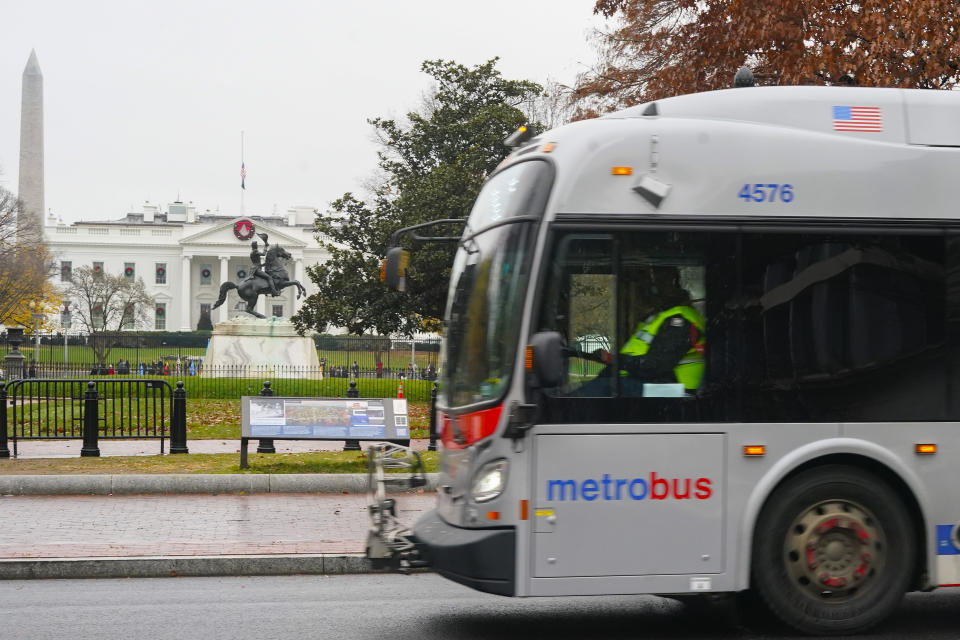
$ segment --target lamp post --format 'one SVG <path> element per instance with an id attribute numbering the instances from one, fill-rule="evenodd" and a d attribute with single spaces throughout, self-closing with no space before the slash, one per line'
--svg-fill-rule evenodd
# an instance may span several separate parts
<path id="1" fill-rule="evenodd" d="M 68 333 L 70 328 L 70 324 L 64 322 L 64 321 L 69 313 L 69 304 L 65 303 L 62 307 L 61 312 L 61 326 L 63 331 L 64 345 L 63 357 L 64 361 L 64 370 L 66 371 L 68 364 Z"/>
<path id="2" fill-rule="evenodd" d="M 44 311 L 44 306 L 42 302 L 32 302 L 28 303 L 31 310 L 31 318 L 33 325 L 33 330 L 35 342 L 34 361 L 35 363 L 39 363 L 40 357 L 40 337 L 39 333 L 41 324 L 44 318 L 43 309 Z"/>

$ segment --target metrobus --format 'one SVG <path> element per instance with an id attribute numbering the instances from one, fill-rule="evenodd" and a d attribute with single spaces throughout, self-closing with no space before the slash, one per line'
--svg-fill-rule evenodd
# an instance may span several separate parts
<path id="1" fill-rule="evenodd" d="M 450 285 L 437 409 L 442 443 L 436 508 L 414 524 L 410 538 L 418 558 L 446 577 L 479 590 L 511 596 L 630 594 L 694 595 L 749 593 L 779 619 L 803 633 L 858 633 L 885 618 L 908 591 L 960 585 L 960 208 L 960 95 L 955 92 L 841 87 L 751 87 L 672 97 L 548 131 L 521 143 L 484 184 L 458 243 Z M 649 358 L 664 325 L 688 326 L 695 373 L 682 381 L 677 362 L 633 376 L 625 345 L 645 331 Z M 665 287 L 684 292 L 684 302 L 665 298 Z M 669 305 L 684 307 L 687 319 L 662 310 Z"/>

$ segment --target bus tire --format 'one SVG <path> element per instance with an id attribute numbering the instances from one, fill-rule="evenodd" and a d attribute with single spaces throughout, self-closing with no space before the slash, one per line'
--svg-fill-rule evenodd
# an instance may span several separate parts
<path id="1" fill-rule="evenodd" d="M 915 533 L 902 500 L 883 480 L 864 470 L 848 466 L 833 465 L 809 469 L 788 480 L 769 497 L 756 523 L 751 570 L 752 586 L 763 605 L 779 620 L 804 633 L 831 635 L 859 633 L 875 625 L 893 611 L 906 591 L 917 560 Z"/>

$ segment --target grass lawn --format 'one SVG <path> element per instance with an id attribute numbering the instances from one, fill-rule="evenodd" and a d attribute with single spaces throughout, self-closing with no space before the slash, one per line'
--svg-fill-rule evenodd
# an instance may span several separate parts
<path id="1" fill-rule="evenodd" d="M 368 460 L 363 452 L 330 451 L 330 452 L 265 454 L 249 453 L 250 469 L 239 469 L 239 454 L 199 454 L 140 456 L 108 456 L 96 458 L 80 458 L 8 459 L 0 460 L 0 475 L 47 474 L 222 473 L 366 473 Z M 203 439 L 229 439 L 238 440 L 241 436 L 240 399 L 220 400 L 192 399 L 187 402 L 187 442 Z M 408 403 L 412 438 L 429 438 L 429 403 Z M 428 472 L 436 471 L 436 452 L 421 452 Z"/>
<path id="2" fill-rule="evenodd" d="M 367 473 L 367 458 L 364 452 L 348 451 L 266 454 L 251 453 L 248 460 L 249 469 L 239 469 L 239 454 L 190 454 L 142 456 L 115 456 L 92 458 L 41 458 L 0 460 L 0 475 L 67 474 L 239 474 L 336 473 Z M 437 468 L 437 452 L 420 452 L 427 472 L 435 472 Z"/>
<path id="3" fill-rule="evenodd" d="M 239 439 L 241 435 L 240 399 L 187 399 L 187 441 L 198 439 Z M 60 402 L 38 405 L 28 405 L 19 411 L 28 415 L 32 412 L 38 414 L 38 422 L 46 423 L 60 417 L 75 424 L 75 435 L 82 435 L 82 426 L 79 422 L 80 409 L 78 400 L 64 404 Z M 415 402 L 408 401 L 408 412 L 412 438 L 429 438 L 429 403 Z M 131 408 L 128 404 L 121 408 L 118 404 L 116 410 L 130 414 Z M 11 430 L 7 433 L 12 436 L 12 409 L 8 408 L 7 412 Z M 133 402 L 133 416 L 139 404 Z"/>

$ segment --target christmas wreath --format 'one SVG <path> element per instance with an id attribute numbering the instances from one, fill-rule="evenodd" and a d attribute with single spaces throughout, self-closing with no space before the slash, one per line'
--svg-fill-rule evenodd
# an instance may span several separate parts
<path id="1" fill-rule="evenodd" d="M 211 273 L 210 269 L 206 268 L 202 269 L 201 274 L 203 278 L 209 278 L 211 274 Z"/>
<path id="2" fill-rule="evenodd" d="M 245 219 L 234 222 L 233 230 L 234 234 L 239 240 L 246 241 L 251 239 L 255 233 L 255 229 L 253 224 L 250 220 Z"/>
<path id="3" fill-rule="evenodd" d="M 246 278 L 247 274 L 246 270 L 242 269 L 241 269 L 237 271 L 237 277 L 240 279 Z"/>
<path id="4" fill-rule="evenodd" d="M 125 275 L 128 277 L 132 277 L 134 273 L 134 268 L 132 267 L 126 267 L 124 271 Z"/>

